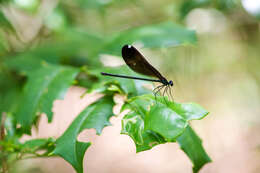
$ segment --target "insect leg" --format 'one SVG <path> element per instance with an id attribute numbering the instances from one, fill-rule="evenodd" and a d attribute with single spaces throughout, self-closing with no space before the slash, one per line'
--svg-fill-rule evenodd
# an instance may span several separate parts
<path id="1" fill-rule="evenodd" d="M 159 85 L 161 86 L 157 86 L 157 87 L 153 89 L 153 93 L 154 92 L 159 88 L 164 85 Z"/>
<path id="2" fill-rule="evenodd" d="M 155 97 L 156 102 L 157 100 L 157 94 L 164 86 L 165 85 L 161 85 L 156 88 L 158 90 L 154 93 Z"/>
<path id="3" fill-rule="evenodd" d="M 163 92 L 163 97 L 166 104 L 167 104 L 166 100 L 164 95 L 165 95 L 166 92 L 167 94 L 168 87 L 167 85 Z"/>
<path id="4" fill-rule="evenodd" d="M 159 86 L 158 90 L 155 92 L 155 95 L 157 95 L 157 93 L 166 85 L 163 85 Z"/>
<path id="5" fill-rule="evenodd" d="M 170 96 L 172 101 L 174 102 L 174 99 L 172 93 L 172 88 L 170 88 Z"/>
<path id="6" fill-rule="evenodd" d="M 169 101 L 170 99 L 169 94 L 170 90 L 169 92 L 170 89 L 170 86 L 168 86 L 167 94 Z"/>
<path id="7" fill-rule="evenodd" d="M 169 89 L 167 90 L 167 94 L 169 98 L 170 101 L 173 101 L 173 96 L 172 98 L 171 89 L 172 89 L 169 85 Z"/>

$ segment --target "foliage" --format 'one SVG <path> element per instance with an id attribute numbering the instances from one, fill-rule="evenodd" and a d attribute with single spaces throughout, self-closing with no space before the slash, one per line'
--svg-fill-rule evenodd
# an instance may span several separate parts
<path id="1" fill-rule="evenodd" d="M 129 110 L 122 120 L 122 133 L 130 136 L 135 143 L 137 152 L 148 150 L 157 145 L 169 142 L 178 142 L 183 150 L 191 160 L 194 166 L 192 172 L 198 172 L 203 165 L 211 161 L 203 147 L 201 141 L 189 124 L 191 120 L 199 120 L 209 113 L 199 105 L 192 103 L 179 103 L 170 101 L 165 97 L 159 96 L 156 100 L 150 91 L 143 86 L 148 82 L 105 77 L 100 75 L 102 71 L 129 75 L 142 76 L 131 71 L 125 66 L 114 68 L 105 67 L 99 60 L 99 54 L 120 55 L 120 49 L 125 44 L 141 43 L 145 48 L 165 48 L 173 46 L 190 45 L 196 44 L 197 39 L 194 31 L 185 28 L 168 20 L 155 24 L 142 25 L 107 35 L 80 29 L 66 21 L 59 26 L 52 28 L 53 24 L 50 17 L 46 18 L 42 28 L 53 31 L 48 39 L 30 49 L 25 48 L 20 52 L 9 42 L 7 37 L 10 33 L 5 31 L 11 31 L 17 36 L 14 29 L 4 14 L 0 10 L 0 30 L 4 33 L 0 43 L 0 101 L 1 139 L 0 145 L 1 152 L 0 156 L 3 173 L 14 162 L 18 160 L 33 157 L 48 157 L 59 156 L 71 164 L 78 173 L 83 172 L 83 159 L 85 152 L 90 146 L 90 142 L 83 142 L 77 141 L 78 134 L 85 129 L 94 128 L 97 134 L 101 134 L 103 128 L 110 125 L 109 118 L 114 115 L 112 110 L 114 105 L 113 98 L 115 94 L 123 94 L 128 97 L 120 111 Z M 52 109 L 54 100 L 62 99 L 70 86 L 79 86 L 88 88 L 88 92 L 96 91 L 104 94 L 104 97 L 87 106 L 75 119 L 59 139 L 35 139 L 21 142 L 21 137 L 25 134 L 31 134 L 32 127 L 37 125 L 37 121 L 43 113 L 47 115 L 48 121 L 52 121 L 53 114 Z M 105 4 L 96 3 L 100 1 L 86 1 L 78 0 L 79 6 L 103 10 L 116 1 Z M 20 6 L 16 4 L 15 7 L 25 10 L 31 15 L 39 10 L 39 1 L 35 0 L 31 6 Z M 54 19 L 66 20 L 66 12 L 56 8 L 51 15 L 62 17 Z M 65 2 L 59 5 L 69 5 Z"/>
<path id="2" fill-rule="evenodd" d="M 207 7 L 208 8 L 215 8 L 224 12 L 228 12 L 235 9 L 236 8 L 240 8 L 239 5 L 240 5 L 240 1 L 236 0 L 187 0 L 189 1 L 184 1 L 180 7 L 180 17 L 183 19 L 192 9 L 199 8 Z"/>

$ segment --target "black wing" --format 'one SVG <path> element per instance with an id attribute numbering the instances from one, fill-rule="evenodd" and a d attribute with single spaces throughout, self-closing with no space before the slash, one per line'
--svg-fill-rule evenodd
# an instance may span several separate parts
<path id="1" fill-rule="evenodd" d="M 124 45 L 122 49 L 122 56 L 127 65 L 134 71 L 145 75 L 152 76 L 156 77 L 162 81 L 166 79 L 161 75 L 159 71 L 157 70 L 150 64 L 148 62 L 140 52 L 134 47 L 130 45 Z"/>

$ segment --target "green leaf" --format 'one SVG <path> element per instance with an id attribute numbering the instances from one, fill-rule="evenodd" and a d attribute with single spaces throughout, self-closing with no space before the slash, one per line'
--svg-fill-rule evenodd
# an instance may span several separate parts
<path id="1" fill-rule="evenodd" d="M 170 103 L 170 108 L 174 110 L 185 119 L 188 120 L 198 120 L 204 118 L 209 112 L 207 111 L 199 105 L 195 103 L 185 103 L 181 104 L 177 103 Z"/>
<path id="2" fill-rule="evenodd" d="M 10 31 L 14 31 L 13 27 L 6 17 L 5 16 L 1 10 L 0 11 L 0 27 L 4 27 L 10 30 Z"/>
<path id="3" fill-rule="evenodd" d="M 188 0 L 190 1 L 185 1 L 181 4 L 179 12 L 180 12 L 180 17 L 182 20 L 185 19 L 185 18 L 189 12 L 195 8 L 200 8 L 208 6 L 212 3 L 212 0 Z"/>
<path id="4" fill-rule="evenodd" d="M 114 105 L 113 101 L 111 96 L 107 96 L 91 106 L 82 111 L 81 114 L 83 114 L 87 117 L 84 123 L 83 124 L 82 129 L 88 129 L 92 128 L 96 129 L 97 134 L 101 134 L 102 129 L 106 126 L 111 125 L 109 121 L 110 118 L 113 114 L 112 109 Z"/>
<path id="5" fill-rule="evenodd" d="M 134 140 L 136 147 L 136 152 L 140 152 L 146 150 L 148 150 L 155 146 L 159 144 L 166 143 L 166 140 L 159 134 L 150 130 L 145 130 L 144 123 L 145 125 L 144 120 L 147 114 L 148 114 L 151 107 L 154 103 L 152 99 L 150 99 L 148 95 L 143 95 L 145 96 L 141 96 L 135 97 L 131 99 L 122 107 L 122 111 L 130 108 L 130 112 L 127 113 L 122 120 L 122 127 L 121 134 L 125 134 L 129 136 Z"/>
<path id="6" fill-rule="evenodd" d="M 39 146 L 43 146 L 50 141 L 48 140 L 50 139 L 33 139 L 31 140 L 26 141 L 23 145 L 25 146 L 23 147 L 25 147 L 33 149 L 39 147 Z"/>
<path id="7" fill-rule="evenodd" d="M 241 5 L 240 1 L 238 0 L 216 0 L 218 1 L 210 0 L 189 0 L 187 1 L 183 1 L 180 5 L 179 11 L 180 15 L 180 19 L 185 19 L 185 18 L 189 13 L 191 11 L 194 9 L 199 8 L 208 8 L 208 7 L 217 9 L 222 12 L 229 12 L 235 9 L 239 9 Z"/>
<path id="8" fill-rule="evenodd" d="M 98 58 L 98 54 L 104 41 L 101 37 L 95 34 L 90 33 L 77 30 L 73 28 L 69 28 L 64 31 L 65 32 L 57 33 L 54 38 L 55 39 L 43 44 L 31 50 L 26 52 L 20 53 L 14 56 L 7 57 L 5 63 L 9 67 L 15 70 L 24 71 L 28 71 L 40 68 L 37 66 L 41 66 L 45 63 L 56 64 L 62 64 L 79 67 L 84 65 L 93 66 L 100 66 L 100 62 Z"/>
<path id="9" fill-rule="evenodd" d="M 19 73 L 23 75 L 28 75 L 33 72 L 31 71 L 36 71 L 37 69 L 44 68 L 45 65 L 46 67 L 47 62 L 44 60 L 39 59 L 29 54 L 23 54 L 14 58 L 8 58 L 4 63 L 8 68 L 18 72 Z"/>
<path id="10" fill-rule="evenodd" d="M 122 109 L 123 110 L 128 109 L 132 110 L 122 119 L 122 129 L 121 133 L 126 134 L 133 138 L 135 142 L 137 147 L 137 151 L 141 151 L 140 147 L 141 148 L 145 148 L 149 149 L 158 144 L 163 143 L 167 142 L 175 141 L 178 136 L 182 133 L 188 124 L 188 122 L 180 115 L 173 110 L 167 107 L 167 104 L 154 101 L 154 96 L 150 95 L 141 95 L 143 96 L 138 96 L 131 99 L 129 101 Z M 147 139 L 149 144 L 143 142 L 143 134 L 151 138 Z M 159 97 L 158 99 L 163 99 Z M 148 131 L 149 135 L 146 132 Z M 159 141 L 156 140 L 159 139 Z"/>
<path id="11" fill-rule="evenodd" d="M 150 149 L 155 146 L 159 144 L 163 144 L 167 142 L 173 142 L 178 141 L 185 152 L 192 161 L 194 165 L 194 170 L 199 170 L 203 165 L 207 163 L 209 158 L 204 150 L 200 140 L 188 125 L 188 121 L 195 119 L 200 119 L 206 116 L 209 113 L 200 106 L 196 104 L 177 103 L 168 101 L 167 98 L 160 97 L 158 96 L 156 101 L 153 95 L 141 95 L 143 96 L 138 96 L 131 99 L 122 107 L 122 111 L 128 109 L 130 110 L 124 117 L 122 120 L 122 128 L 121 133 L 128 135 L 134 140 L 136 147 L 136 151 L 139 152 Z M 194 147 L 189 148 L 190 143 L 194 142 Z"/>
<path id="12" fill-rule="evenodd" d="M 8 20 L 5 16 L 1 10 L 0 9 L 0 31 L 1 31 L 1 29 L 4 29 L 8 31 L 12 31 L 7 33 L 10 34 L 12 33 L 10 32 L 14 32 L 14 29 L 10 22 Z M 9 44 L 4 33 L 4 32 L 0 32 L 0 58 L 0 62 L 3 57 L 1 57 L 2 56 L 4 55 L 9 48 Z"/>
<path id="13" fill-rule="evenodd" d="M 17 7 L 26 11 L 27 12 L 32 13 L 36 13 L 40 5 L 41 1 L 39 0 L 22 1 L 21 1 L 18 0 L 14 1 L 14 3 Z"/>
<path id="14" fill-rule="evenodd" d="M 192 162 L 194 166 L 193 167 L 193 173 L 197 173 L 202 167 L 204 165 L 209 162 L 211 162 L 211 160 L 210 158 L 205 151 L 202 145 L 202 141 L 201 140 L 189 125 L 185 130 L 183 134 L 179 137 L 178 136 L 177 141 L 180 145 L 182 150 L 185 152 Z"/>
<path id="15" fill-rule="evenodd" d="M 103 8 L 107 5 L 111 4 L 113 1 L 114 0 L 104 0 L 106 1 L 102 0 L 77 0 L 78 4 L 79 2 L 80 7 L 87 8 L 93 8 L 98 9 Z"/>
<path id="16" fill-rule="evenodd" d="M 14 108 L 16 105 L 16 100 L 19 98 L 21 90 L 21 83 L 16 79 L 8 73 L 4 72 L 1 71 L 1 68 L 0 71 L 0 109 L 0 118 L 3 112 L 11 112 Z"/>
<path id="17" fill-rule="evenodd" d="M 155 106 L 152 106 L 151 109 L 145 118 L 145 130 L 150 130 L 155 132 L 163 136 L 164 137 L 166 141 L 170 142 L 171 141 L 175 141 L 176 137 L 180 135 L 184 130 L 187 125 L 187 122 L 177 113 L 173 110 L 169 108 L 168 108 L 164 105 L 155 104 Z"/>
<path id="18" fill-rule="evenodd" d="M 41 139 L 34 139 L 26 141 L 23 145 L 22 143 L 22 149 L 23 151 L 21 152 L 27 153 L 25 152 L 31 153 L 35 152 L 39 150 L 46 150 L 46 152 L 42 155 L 47 155 L 49 153 L 53 151 L 54 147 L 54 139 L 50 138 L 45 139 L 43 138 Z"/>
<path id="19" fill-rule="evenodd" d="M 144 120 L 141 118 L 142 116 L 134 111 L 127 113 L 122 120 L 122 127 L 121 134 L 125 134 L 129 136 L 134 140 L 136 147 L 136 152 L 139 152 L 151 149 L 152 147 L 157 145 L 160 144 L 166 143 L 165 139 L 163 137 L 156 133 L 152 131 L 148 130 L 144 130 Z"/>
<path id="20" fill-rule="evenodd" d="M 63 9 L 58 5 L 55 9 L 53 9 L 51 13 L 47 16 L 45 16 L 45 18 L 44 22 L 47 27 L 52 30 L 57 32 L 61 31 L 60 32 L 66 29 L 67 25 L 67 19 Z"/>
<path id="21" fill-rule="evenodd" d="M 108 53 L 118 55 L 121 51 L 122 46 L 126 44 L 140 43 L 145 47 L 153 48 L 158 47 L 163 47 L 178 46 L 188 44 L 192 44 L 196 43 L 197 39 L 195 33 L 195 31 L 189 30 L 183 27 L 172 22 L 166 22 L 162 23 L 135 28 L 124 31 L 113 37 L 108 43 L 104 50 L 104 53 Z"/>
<path id="22" fill-rule="evenodd" d="M 83 166 L 82 164 L 84 155 L 86 150 L 90 145 L 90 143 L 81 142 L 77 141 L 77 137 L 79 133 L 85 129 L 95 128 L 99 135 L 104 127 L 110 125 L 109 119 L 113 114 L 112 109 L 114 104 L 111 96 L 107 96 L 102 98 L 96 102 L 89 106 L 84 109 L 72 123 L 69 127 L 60 138 L 57 139 L 56 143 L 56 147 L 53 154 L 59 155 L 71 164 L 78 173 L 83 173 Z"/>
<path id="23" fill-rule="evenodd" d="M 5 135 L 5 140 L 15 140 L 17 135 L 16 132 L 16 121 L 13 115 L 9 113 L 4 114 L 6 115 L 5 118 L 4 127 L 6 132 Z"/>
<path id="24" fill-rule="evenodd" d="M 4 38 L 4 34 L 0 33 L 0 61 L 2 61 L 3 57 L 4 53 L 5 54 L 7 50 L 9 45 L 8 44 L 7 40 Z"/>
<path id="25" fill-rule="evenodd" d="M 28 80 L 23 90 L 21 101 L 15 114 L 17 118 L 17 122 L 19 123 L 26 133 L 30 133 L 30 129 L 35 119 L 35 117 L 41 113 L 45 113 L 48 117 L 49 123 L 52 118 L 52 109 L 53 101 L 57 99 L 62 99 L 65 93 L 72 83 L 74 79 L 78 73 L 77 69 L 67 67 L 59 66 L 54 66 L 45 64 L 47 65 L 37 70 L 31 72 L 28 77 Z"/>

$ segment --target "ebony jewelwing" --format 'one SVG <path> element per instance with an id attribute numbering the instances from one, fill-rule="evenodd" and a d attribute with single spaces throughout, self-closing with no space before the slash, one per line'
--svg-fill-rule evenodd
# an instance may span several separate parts
<path id="1" fill-rule="evenodd" d="M 162 84 L 154 89 L 155 95 L 162 89 L 165 87 L 166 87 L 163 93 L 164 96 L 165 92 L 167 93 L 168 87 L 170 90 L 170 94 L 171 96 L 171 91 L 170 87 L 174 85 L 173 84 L 172 80 L 169 80 L 169 81 L 164 77 L 163 77 L 159 71 L 152 66 L 136 48 L 130 45 L 126 45 L 122 47 L 122 56 L 126 64 L 134 71 L 138 73 L 150 76 L 156 77 L 158 79 L 151 79 L 136 77 L 123 75 L 113 74 L 109 73 L 101 72 L 102 75 L 115 77 L 131 79 L 149 81 L 154 82 L 158 82 Z"/>

